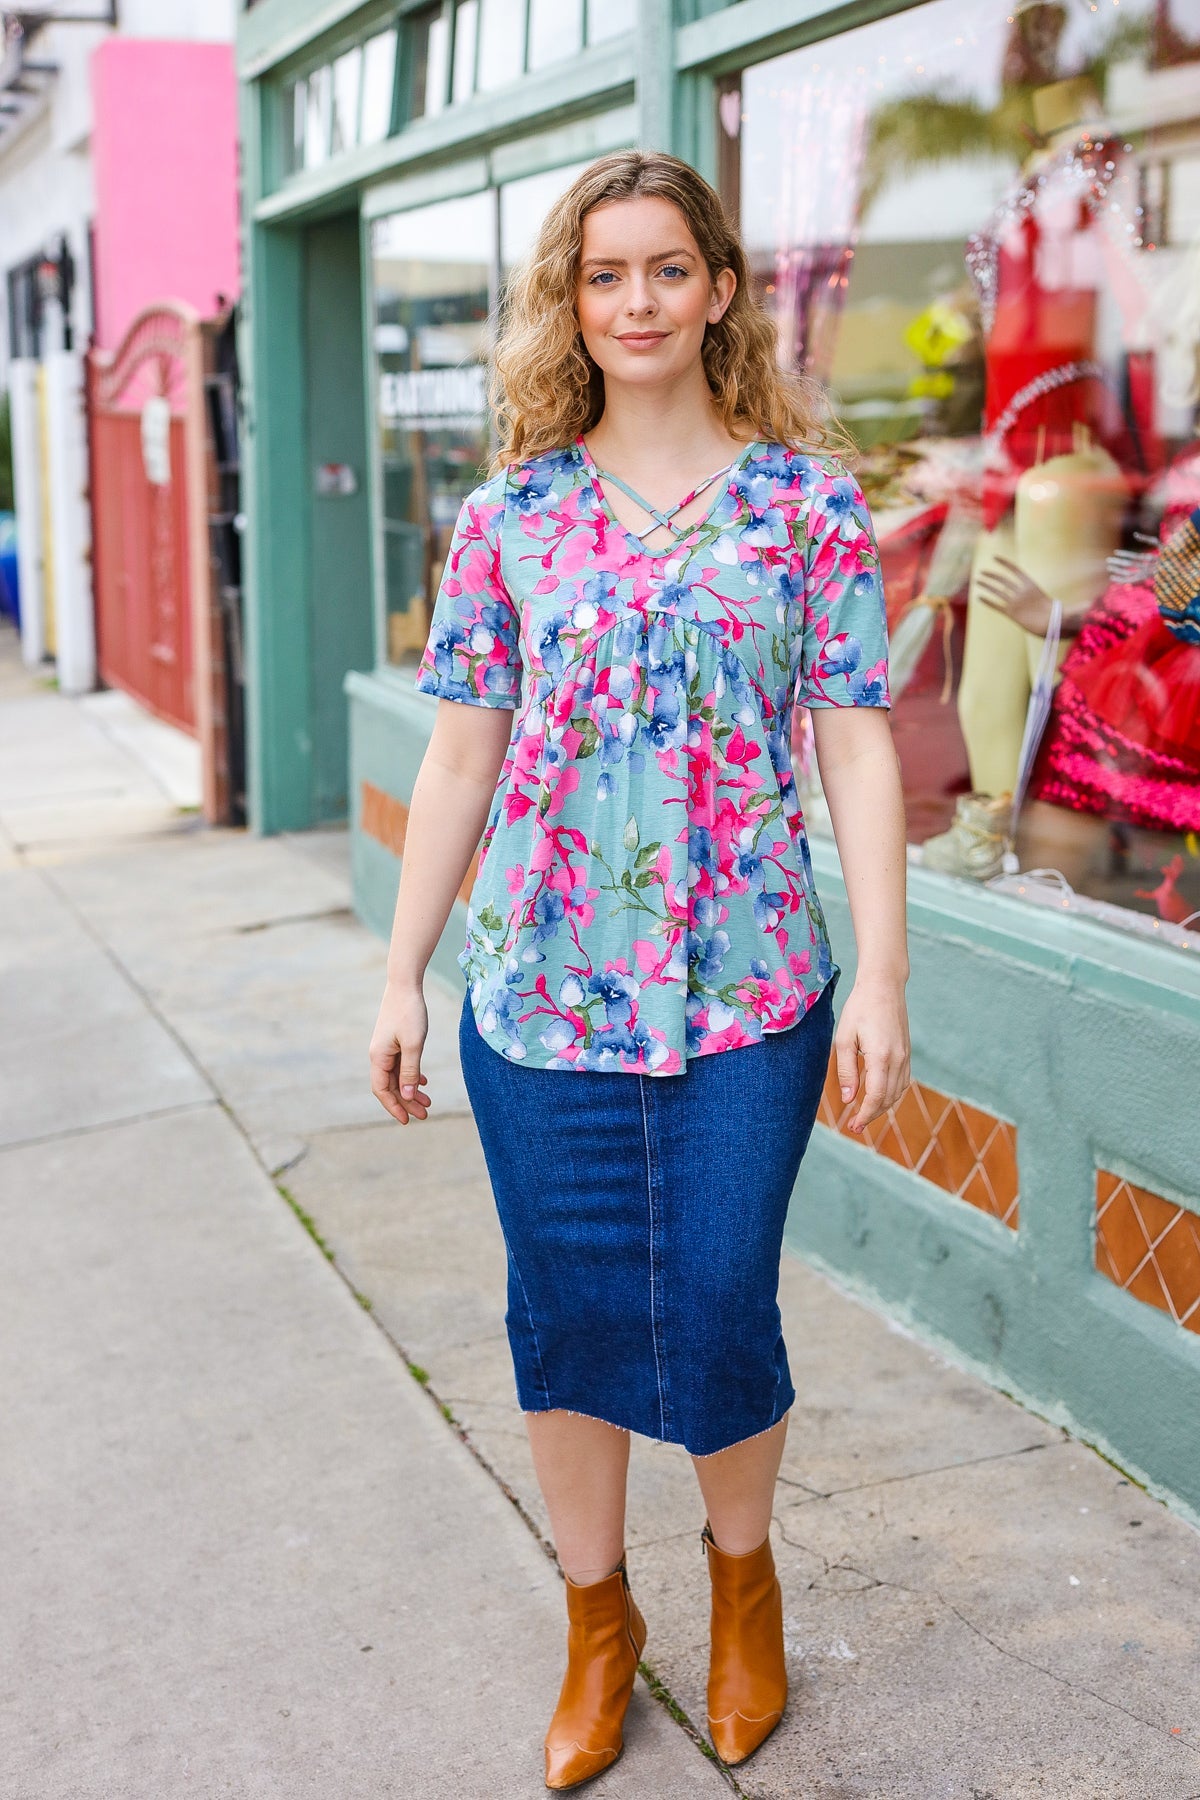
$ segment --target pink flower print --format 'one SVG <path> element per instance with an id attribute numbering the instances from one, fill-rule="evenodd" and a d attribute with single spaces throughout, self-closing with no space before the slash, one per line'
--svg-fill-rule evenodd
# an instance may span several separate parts
<path id="1" fill-rule="evenodd" d="M 515 897 L 521 893 L 524 887 L 526 876 L 524 866 L 518 863 L 506 869 L 505 874 L 506 883 L 509 894 Z"/>
<path id="2" fill-rule="evenodd" d="M 569 864 L 561 864 L 547 876 L 548 885 L 562 894 L 567 915 L 575 919 L 581 927 L 588 927 L 594 919 L 594 908 L 590 903 L 598 897 L 599 889 L 587 887 L 584 870 Z"/>
<path id="3" fill-rule="evenodd" d="M 571 794 L 578 788 L 580 781 L 580 771 L 577 765 L 571 764 L 559 769 L 553 769 L 547 772 L 544 785 L 550 797 L 545 809 L 546 816 L 553 816 L 560 812 Z"/>

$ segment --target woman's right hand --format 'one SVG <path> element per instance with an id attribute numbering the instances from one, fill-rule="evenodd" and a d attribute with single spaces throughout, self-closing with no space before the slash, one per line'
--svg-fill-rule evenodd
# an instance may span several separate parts
<path id="1" fill-rule="evenodd" d="M 396 986 L 389 982 L 385 990 L 370 1044 L 371 1090 L 382 1106 L 403 1125 L 413 1118 L 423 1120 L 427 1115 L 431 1101 L 423 1090 L 427 1079 L 421 1072 L 421 1058 L 428 1029 L 428 1016 L 421 986 Z"/>

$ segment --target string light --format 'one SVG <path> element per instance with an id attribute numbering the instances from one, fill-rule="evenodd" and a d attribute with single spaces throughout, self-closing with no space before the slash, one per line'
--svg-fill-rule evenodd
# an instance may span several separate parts
<path id="1" fill-rule="evenodd" d="M 1146 248 L 1135 221 L 1126 217 L 1119 202 L 1108 193 L 1117 173 L 1117 163 L 1108 153 L 1112 145 L 1085 135 L 1080 142 L 1062 151 L 1037 172 L 1026 178 L 998 204 L 986 229 L 969 238 L 965 259 L 979 297 L 985 332 L 992 330 L 998 293 L 999 242 L 1036 207 L 1048 185 L 1065 180 L 1095 220 L 1111 233 L 1112 213 L 1123 221 L 1115 243 L 1120 251 Z M 1134 215 L 1141 218 L 1145 209 L 1138 205 Z M 1125 153 L 1132 153 L 1132 144 L 1123 145 Z"/>

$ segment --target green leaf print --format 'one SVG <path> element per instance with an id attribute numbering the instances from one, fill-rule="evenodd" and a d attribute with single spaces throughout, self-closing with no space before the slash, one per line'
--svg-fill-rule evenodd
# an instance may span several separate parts
<path id="1" fill-rule="evenodd" d="M 624 829 L 623 836 L 623 844 L 625 849 L 630 852 L 637 850 L 640 840 L 640 835 L 636 817 L 631 814 Z"/>
<path id="2" fill-rule="evenodd" d="M 600 735 L 597 727 L 591 719 L 585 716 L 571 721 L 573 725 L 581 734 L 581 742 L 575 753 L 576 759 L 582 759 L 594 755 L 598 748 Z"/>

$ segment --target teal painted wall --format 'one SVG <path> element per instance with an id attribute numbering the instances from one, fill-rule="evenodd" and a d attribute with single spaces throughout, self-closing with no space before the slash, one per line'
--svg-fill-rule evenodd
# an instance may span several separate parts
<path id="1" fill-rule="evenodd" d="M 305 397 L 304 238 L 299 228 L 279 226 L 255 230 L 250 239 L 251 279 L 246 290 L 243 338 L 248 351 L 245 447 L 247 535 L 244 542 L 248 719 L 248 777 L 250 818 L 255 829 L 266 832 L 304 828 L 312 823 L 312 737 L 310 711 L 309 501 Z"/>
<path id="2" fill-rule="evenodd" d="M 344 678 L 349 669 L 370 669 L 374 663 L 374 627 L 371 576 L 367 419 L 365 402 L 362 263 L 358 211 L 310 225 L 305 232 L 305 363 L 308 473 L 312 484 L 318 466 L 329 461 L 350 464 L 359 486 L 351 497 L 312 493 L 308 509 L 311 756 L 311 819 L 314 824 L 347 816 L 348 729 Z"/>
<path id="3" fill-rule="evenodd" d="M 1200 1520 L 1200 1335 L 1118 1289 L 1095 1269 L 1095 1168 L 1102 1165 L 1200 1213 L 1200 966 L 1180 951 L 915 869 L 910 872 L 911 1015 L 914 1078 L 1017 1124 L 1021 1224 L 1016 1232 L 873 1152 L 818 1126 L 789 1217 L 788 1242 L 800 1254 L 950 1351 L 984 1377 L 1100 1448 L 1160 1494 Z M 813 861 L 846 991 L 854 974 L 853 936 L 833 846 L 817 842 Z"/>

